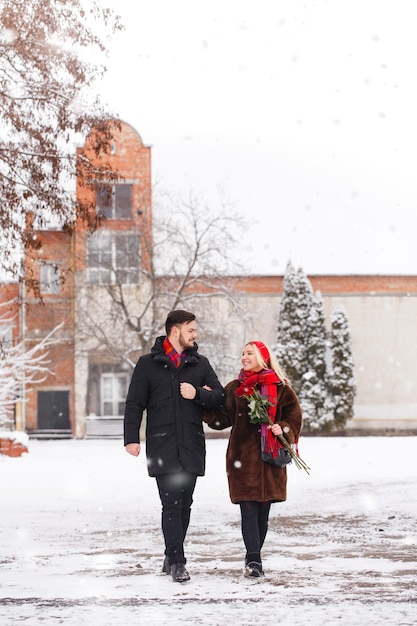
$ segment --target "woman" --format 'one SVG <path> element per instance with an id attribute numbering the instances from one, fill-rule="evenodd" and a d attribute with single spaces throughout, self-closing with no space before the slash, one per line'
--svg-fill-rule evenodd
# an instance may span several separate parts
<path id="1" fill-rule="evenodd" d="M 287 476 L 286 467 L 276 467 L 261 460 L 261 443 L 275 454 L 282 445 L 277 436 L 282 434 L 291 445 L 297 441 L 301 429 L 302 419 L 300 406 L 296 396 L 278 363 L 265 344 L 258 341 L 251 341 L 244 346 L 241 360 L 242 368 L 237 379 L 228 383 L 225 388 L 227 394 L 224 406 L 214 411 L 206 412 L 203 418 L 211 428 L 219 430 L 232 426 L 226 457 L 226 467 L 228 478 L 231 503 L 240 505 L 242 534 L 246 549 L 245 566 L 245 576 L 258 577 L 265 575 L 262 568 L 261 551 L 267 533 L 270 508 L 272 503 L 285 501 Z M 262 397 L 270 403 L 266 404 L 269 415 L 270 424 L 251 423 L 248 397 L 255 391 L 259 391 Z"/>

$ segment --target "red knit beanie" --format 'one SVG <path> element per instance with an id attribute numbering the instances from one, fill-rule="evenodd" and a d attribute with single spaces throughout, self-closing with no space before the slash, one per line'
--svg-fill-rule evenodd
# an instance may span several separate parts
<path id="1" fill-rule="evenodd" d="M 256 341 L 249 342 L 256 346 L 259 350 L 262 357 L 262 358 L 266 364 L 268 364 L 270 360 L 270 355 L 268 349 L 263 342 Z"/>

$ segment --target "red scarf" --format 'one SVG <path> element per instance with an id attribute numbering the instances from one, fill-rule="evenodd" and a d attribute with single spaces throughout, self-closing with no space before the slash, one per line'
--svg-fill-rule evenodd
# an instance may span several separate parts
<path id="1" fill-rule="evenodd" d="M 185 355 L 185 352 L 179 354 L 172 345 L 167 336 L 163 342 L 163 348 L 165 353 L 177 369 L 180 366 Z"/>
<path id="2" fill-rule="evenodd" d="M 236 396 L 248 396 L 252 394 L 256 386 L 259 386 L 261 395 L 271 403 L 268 409 L 269 416 L 271 423 L 275 423 L 276 409 L 278 398 L 278 393 L 277 384 L 281 382 L 275 371 L 271 369 L 265 370 L 258 372 L 247 372 L 242 369 L 237 377 L 241 385 L 235 391 Z M 271 430 L 266 423 L 260 424 L 261 442 L 261 449 L 272 453 L 275 458 L 278 454 L 278 450 L 282 445 L 278 438 L 274 436 Z"/>
<path id="3" fill-rule="evenodd" d="M 270 418 L 273 422 L 275 421 L 276 407 L 278 398 L 277 383 L 281 382 L 274 370 L 270 369 L 257 372 L 247 372 L 242 369 L 239 374 L 238 378 L 240 385 L 235 392 L 237 396 L 247 396 L 252 394 L 257 385 L 260 389 L 260 394 L 272 404 L 268 410 Z"/>

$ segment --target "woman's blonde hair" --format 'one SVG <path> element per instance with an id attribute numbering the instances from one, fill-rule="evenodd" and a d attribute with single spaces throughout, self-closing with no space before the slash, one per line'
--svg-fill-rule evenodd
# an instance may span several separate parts
<path id="1" fill-rule="evenodd" d="M 265 361 L 256 343 L 251 342 L 247 342 L 244 347 L 251 346 L 254 351 L 257 363 L 257 365 L 263 369 L 270 369 L 274 370 L 277 375 L 284 384 L 291 386 L 290 381 L 284 369 L 278 362 L 275 356 L 272 351 L 266 343 L 264 345 L 268 351 L 269 355 L 269 364 Z"/>

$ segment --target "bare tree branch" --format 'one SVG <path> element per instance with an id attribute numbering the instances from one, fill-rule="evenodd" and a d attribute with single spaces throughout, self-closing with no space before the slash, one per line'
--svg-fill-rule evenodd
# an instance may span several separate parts
<path id="1" fill-rule="evenodd" d="M 239 243 L 238 236 L 245 223 L 230 204 L 226 204 L 221 196 L 215 209 L 194 193 L 185 201 L 178 197 L 164 197 L 155 208 L 152 233 L 138 233 L 136 240 L 142 240 L 141 260 L 135 260 L 138 276 L 137 285 L 127 284 L 116 280 L 118 268 L 109 268 L 115 280 L 113 284 L 89 285 L 85 292 L 85 299 L 76 329 L 79 349 L 91 352 L 98 350 L 133 366 L 139 354 L 149 351 L 155 336 L 164 332 L 163 325 L 166 315 L 172 309 L 182 307 L 195 311 L 202 327 L 210 328 L 213 313 L 208 310 L 204 303 L 209 299 L 228 302 L 228 321 L 235 315 L 241 320 L 242 310 L 238 295 L 231 287 L 229 275 L 238 273 L 242 270 L 234 260 L 234 250 Z M 211 337 L 209 333 L 205 332 L 206 341 L 218 343 L 220 339 Z M 99 230 L 94 236 L 100 236 Z"/>
<path id="2" fill-rule="evenodd" d="M 29 347 L 27 343 L 23 341 L 13 344 L 8 331 L 13 327 L 14 319 L 4 312 L 0 316 L 0 378 L 2 382 L 0 386 L 0 425 L 10 422 L 15 403 L 19 397 L 23 382 L 28 390 L 33 384 L 39 384 L 45 380 L 48 375 L 52 373 L 49 367 L 48 348 L 59 341 L 54 337 L 64 324 L 62 323 L 58 325 L 40 341 Z M 9 307 L 9 302 L 1 304 L 3 310 Z"/>
<path id="3" fill-rule="evenodd" d="M 2 234 L 2 247 L 5 251 L 0 260 L 0 270 L 9 272 L 13 277 L 23 279 L 21 271 L 21 253 L 24 247 L 30 248 L 37 247 L 32 230 L 33 222 L 27 222 L 29 212 L 34 216 L 37 228 L 41 228 L 52 218 L 65 228 L 72 228 L 76 215 L 81 216 L 93 230 L 98 224 L 94 211 L 75 199 L 71 187 L 75 176 L 81 177 L 86 186 L 96 185 L 100 180 L 108 180 L 111 170 L 105 157 L 109 153 L 113 130 L 119 126 L 112 115 L 106 112 L 96 98 L 88 97 L 89 88 L 105 71 L 104 66 L 90 63 L 87 51 L 95 50 L 104 53 L 105 45 L 93 29 L 111 33 L 121 28 L 118 18 L 97 0 L 86 3 L 80 0 L 2 0 L 0 4 L 0 123 L 3 131 L 0 140 L 0 227 Z M 96 130 L 93 153 L 103 156 L 99 165 L 86 158 L 78 160 L 74 146 L 77 138 L 89 133 L 93 126 Z"/>

